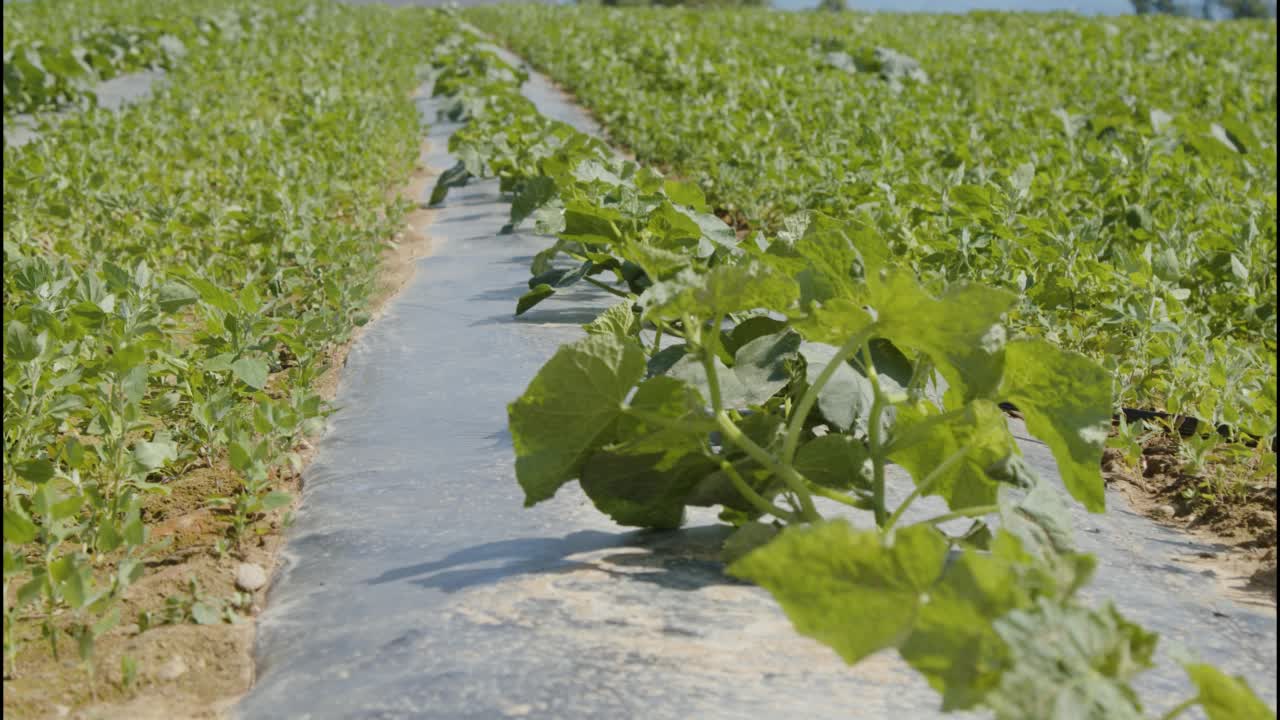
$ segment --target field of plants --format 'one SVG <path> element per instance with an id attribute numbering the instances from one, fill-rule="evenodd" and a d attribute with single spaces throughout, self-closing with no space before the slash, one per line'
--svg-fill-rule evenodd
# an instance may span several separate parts
<path id="1" fill-rule="evenodd" d="M 313 385 L 363 314 L 385 242 L 400 230 L 407 204 L 386 194 L 413 166 L 420 139 L 418 117 L 407 95 L 418 84 L 431 42 L 447 25 L 429 12 L 282 1 L 269 3 L 45 2 L 5 4 L 5 114 L 62 109 L 90 95 L 91 82 L 157 62 L 170 71 L 154 99 L 116 114 L 87 108 L 28 146 L 4 149 L 4 629 L 6 709 L 13 679 L 50 652 L 92 661 L 96 637 L 171 622 L 219 623 L 236 615 L 233 598 L 208 598 L 170 588 L 177 603 L 155 609 L 124 601 L 132 583 L 192 549 L 151 537 L 152 528 L 178 500 L 212 508 L 222 528 L 200 552 L 232 558 L 255 538 L 265 514 L 292 502 L 278 482 L 298 469 L 298 439 L 318 431 L 327 410 Z M 217 497 L 179 498 L 185 478 L 214 475 Z M 132 661 L 110 669 L 127 685 Z"/>
<path id="2" fill-rule="evenodd" d="M 456 96 L 455 114 L 469 121 L 449 142 L 460 162 L 440 177 L 433 202 L 474 177 L 497 177 L 512 197 L 510 230 L 527 223 L 558 240 L 534 258 L 529 292 L 517 304 L 518 315 L 581 281 L 624 299 L 587 326 L 587 337 L 559 348 L 509 410 L 518 480 L 531 506 L 575 480 L 597 508 L 619 524 L 658 529 L 679 527 L 689 506 L 721 507 L 720 518 L 738 528 L 723 547 L 729 573 L 769 588 L 800 631 L 830 645 L 850 664 L 892 647 L 942 695 L 943 710 L 984 707 L 1002 718 L 1142 717 L 1143 704 L 1129 683 L 1151 664 L 1157 638 L 1110 607 L 1092 607 L 1078 598 L 1097 560 L 1074 550 L 1063 499 L 1025 463 L 1000 408 L 1016 404 L 1030 432 L 1051 449 L 1069 495 L 1095 513 L 1106 507 L 1099 467 L 1115 404 L 1111 369 L 1016 320 L 1030 303 L 1027 293 L 973 282 L 991 278 L 938 273 L 903 250 L 891 220 L 930 216 L 868 198 L 854 205 L 831 177 L 830 203 L 771 220 L 768 189 L 741 190 L 748 234 L 736 233 L 716 176 L 680 180 L 618 157 L 604 144 L 542 115 L 517 91 L 523 77 L 486 49 L 462 47 L 446 62 L 436 90 Z M 734 73 L 674 55 L 703 36 L 640 26 L 647 16 L 522 8 L 470 13 L 496 32 L 519 28 L 512 47 L 561 58 L 594 88 L 616 89 L 617 116 L 604 112 L 609 127 L 657 124 L 692 166 L 703 151 L 730 177 L 783 178 L 758 166 L 737 175 L 779 135 L 802 134 L 800 98 L 778 99 L 788 114 L 757 123 L 775 134 L 739 145 L 725 111 L 794 80 L 785 61 Z M 961 238 L 1020 230 L 1037 219 L 1015 211 L 1047 204 L 1032 197 L 1037 169 L 1029 164 L 1003 178 L 978 166 L 969 185 L 962 160 L 949 171 L 957 197 L 1001 199 L 1001 213 L 974 203 L 954 223 Z M 1185 666 L 1199 691 L 1165 717 L 1198 705 L 1212 718 L 1272 716 L 1248 690 L 1203 665 Z M 878 109 L 926 75 L 909 60 L 880 50 L 881 72 L 863 80 L 884 91 L 865 106 Z M 758 51 L 771 24 L 804 23 L 765 14 L 652 13 L 653 23 L 724 25 L 759 22 Z M 888 502 L 887 467 L 892 463 L 908 471 L 914 486 L 900 503 Z M 1270 223 L 1260 210 L 1275 199 L 1264 187 L 1244 202 L 1249 224 Z M 917 520 L 911 506 L 925 495 L 943 498 L 949 511 Z M 1255 353 L 1254 382 L 1274 388 L 1274 376 Z M 624 68 L 600 69 L 606 46 L 627 59 Z M 947 201 L 932 213 L 941 229 L 954 225 Z M 1239 397 L 1275 408 L 1264 386 Z M 690 118 L 692 98 L 705 99 L 705 126 Z M 864 128 L 855 136 L 886 152 L 889 144 Z M 586 41 L 555 34 L 573 26 L 566 18 L 581 22 Z M 795 162 L 821 164 L 812 155 L 796 153 Z M 942 526 L 971 519 L 960 533 Z M 870 522 L 849 523 L 850 508 Z M 922 121 L 920 133 L 942 133 Z"/>
<path id="3" fill-rule="evenodd" d="M 511 205 L 508 232 L 546 236 L 514 315 L 584 288 L 619 300 L 555 353 L 507 410 L 517 479 L 531 507 L 573 482 L 619 526 L 676 530 L 690 508 L 716 508 L 734 531 L 722 549 L 727 573 L 768 589 L 797 628 L 852 663 L 892 650 L 939 692 L 942 710 L 980 709 L 999 718 L 1141 718 L 1152 703 L 1135 689 L 1154 662 L 1158 637 L 1112 606 L 1084 599 L 1098 559 L 1074 548 L 1067 502 L 1104 512 L 1103 452 L 1124 407 L 1207 421 L 1188 438 L 1274 482 L 1276 418 L 1276 23 L 1006 15 L 882 16 L 511 6 L 440 12 L 289 0 L 201 3 L 68 0 L 5 6 L 5 115 L 69 111 L 66 121 L 4 157 L 4 627 L 6 710 L 37 713 L 9 695 L 61 653 L 75 653 L 89 682 L 61 689 L 70 704 L 130 696 L 139 671 L 135 657 L 94 654 L 102 639 L 142 636 L 158 625 L 235 623 L 253 597 L 172 596 L 162 608 L 139 606 L 129 589 L 176 560 L 172 538 L 153 535 L 186 477 L 215 474 L 219 493 L 194 499 L 221 528 L 206 546 L 180 549 L 235 563 L 294 499 L 280 488 L 302 468 L 301 441 L 318 433 L 330 409 L 317 385 L 356 326 L 366 323 L 383 253 L 412 206 L 391 192 L 411 173 L 423 132 L 410 93 L 426 80 L 461 127 L 448 142 L 459 163 L 438 175 L 431 205 L 479 178 L 498 178 Z M 636 159 L 543 114 L 519 91 L 526 76 L 485 45 L 503 42 L 572 90 Z M 1200 711 L 1211 720 L 1276 717 L 1242 679 L 1186 657 L 1186 697 L 1162 717 Z M 167 70 L 154 98 L 114 114 L 93 108 L 92 83 L 151 66 Z M 1005 414 L 1013 407 L 1054 456 L 1065 493 L 1025 463 Z M 927 498 L 946 510 L 921 514 Z"/>
<path id="4" fill-rule="evenodd" d="M 1276 25 L 1270 21 L 1213 23 L 1146 17 L 1086 20 L 1064 15 L 851 15 L 578 10 L 527 7 L 475 8 L 467 16 L 573 92 L 636 157 L 694 181 L 735 225 L 771 234 L 790 230 L 807 211 L 823 213 L 880 235 L 897 261 L 935 287 L 973 279 L 1016 293 L 1009 330 L 1091 355 L 1114 377 L 1117 404 L 1188 415 L 1259 436 L 1274 436 L 1276 424 Z"/>

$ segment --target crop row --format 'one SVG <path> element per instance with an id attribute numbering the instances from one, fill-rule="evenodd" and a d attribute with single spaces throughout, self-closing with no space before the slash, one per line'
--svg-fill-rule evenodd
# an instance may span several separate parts
<path id="1" fill-rule="evenodd" d="M 217 551 L 234 553 L 266 512 L 290 502 L 274 481 L 298 469 L 297 440 L 319 428 L 328 409 L 311 387 L 354 325 L 361 323 L 385 241 L 399 229 L 407 204 L 387 198 L 388 185 L 406 174 L 416 156 L 421 127 L 409 94 L 419 80 L 424 51 L 454 23 L 434 11 L 380 9 L 280 0 L 271 3 L 203 3 L 200 10 L 235 19 L 242 32 L 216 32 L 195 44 L 153 99 L 115 114 L 90 108 L 23 148 L 4 150 L 4 567 L 6 672 L 36 626 L 56 650 L 59 637 L 74 636 L 87 661 L 95 639 L 119 621 L 119 598 L 165 550 L 149 537 L 148 509 L 179 476 L 204 468 L 230 475 L 234 492 L 209 500 L 228 529 Z"/>
<path id="2" fill-rule="evenodd" d="M 858 15 L 505 6 L 468 9 L 466 16 L 570 89 L 636 157 L 699 183 L 712 205 L 741 228 L 784 233 L 816 211 L 880 234 L 895 257 L 936 290 L 961 279 L 982 281 L 1018 295 L 1007 321 L 1012 332 L 1083 352 L 1099 361 L 1114 378 L 1117 404 L 1195 416 L 1265 437 L 1276 427 L 1276 27 L 1274 21 L 1215 23 L 1152 17 L 1091 19 L 1056 14 Z"/>
<path id="3" fill-rule="evenodd" d="M 1025 462 L 998 403 L 1012 401 L 1024 412 L 1029 430 L 1053 451 L 1068 493 L 1095 513 L 1105 506 L 1099 462 L 1113 404 L 1107 373 L 1090 359 L 1037 338 L 1010 338 L 1003 317 L 1016 305 L 1016 294 L 978 284 L 954 283 L 935 296 L 893 253 L 880 231 L 816 212 L 782 233 L 743 238 L 711 211 L 700 187 L 615 156 L 603 143 L 542 115 L 517 91 L 524 77 L 472 38 L 458 37 L 438 47 L 435 94 L 450 98 L 447 115 L 467 122 L 449 141 L 459 163 L 439 178 L 434 201 L 475 177 L 497 177 L 512 201 L 509 231 L 531 228 L 552 237 L 533 261 L 529 291 L 515 308 L 523 314 L 567 286 L 585 283 L 623 299 L 585 326 L 586 337 L 561 347 L 508 409 L 518 479 L 529 506 L 545 500 L 575 480 L 595 506 L 621 525 L 677 528 L 689 507 L 717 507 L 735 530 L 723 546 L 729 573 L 761 584 L 775 596 L 798 630 L 829 645 L 850 663 L 893 648 L 941 694 L 943 710 L 984 707 L 1000 718 L 1139 718 L 1144 708 L 1130 681 L 1152 666 L 1158 637 L 1121 616 L 1113 606 L 1091 607 L 1078 596 L 1097 560 L 1074 549 L 1064 497 Z M 1274 716 L 1244 683 L 1201 663 L 1185 664 L 1196 692 L 1164 717 L 1199 706 L 1213 719 Z M 911 476 L 904 501 L 890 503 L 891 462 Z M 925 497 L 941 499 L 945 511 L 923 511 Z"/>
<path id="4" fill-rule="evenodd" d="M 207 45 L 218 35 L 248 31 L 253 13 L 228 10 L 211 14 L 212 7 L 170 2 L 132 2 L 101 4 L 77 2 L 13 3 L 4 5 L 4 74 L 3 97 L 5 116 L 54 110 L 71 105 L 94 102 L 92 85 L 126 73 L 147 69 L 171 69 L 186 53 L 190 45 Z"/>

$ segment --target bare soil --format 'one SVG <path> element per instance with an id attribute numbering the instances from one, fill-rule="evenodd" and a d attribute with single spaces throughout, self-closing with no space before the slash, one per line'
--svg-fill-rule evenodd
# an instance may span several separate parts
<path id="1" fill-rule="evenodd" d="M 216 546 L 226 536 L 227 522 L 208 506 L 211 497 L 233 495 L 239 483 L 222 459 L 191 470 L 171 482 L 169 495 L 152 497 L 143 512 L 153 540 L 169 543 L 148 562 L 146 574 L 128 589 L 121 605 L 122 623 L 97 641 L 92 683 L 72 644 L 63 639 L 56 660 L 33 619 L 14 628 L 26 641 L 16 660 L 17 673 L 4 681 L 4 712 L 7 717 L 144 720 L 224 717 L 254 681 L 254 621 L 269 588 L 287 526 L 301 496 L 302 474 L 289 472 L 274 478 L 276 487 L 294 495 L 294 505 L 274 511 L 254 525 L 254 537 L 220 556 Z M 425 141 L 420 149 L 420 160 L 406 185 L 390 190 L 387 197 L 402 197 L 414 203 L 403 231 L 388 242 L 379 276 L 379 283 L 368 309 L 373 320 L 413 277 L 417 259 L 429 254 L 432 246 L 426 232 L 433 215 L 419 204 L 434 177 L 422 160 L 427 150 Z M 162 618 L 169 598 L 192 599 L 192 581 L 202 597 L 225 602 L 245 601 L 235 608 L 239 622 L 201 625 L 186 621 L 140 628 L 140 613 Z M 328 369 L 314 389 L 329 401 L 336 395 L 341 367 L 361 328 L 357 328 L 350 341 L 332 351 Z M 254 563 L 267 570 L 268 585 L 247 596 L 234 587 L 239 563 Z M 126 685 L 122 661 L 128 658 L 136 667 L 136 676 Z M 305 440 L 297 449 L 306 464 L 314 450 Z"/>
<path id="2" fill-rule="evenodd" d="M 1274 464 L 1264 467 L 1265 453 L 1255 453 L 1250 457 L 1216 458 L 1197 470 L 1179 454 L 1180 440 L 1166 435 L 1157 435 L 1145 441 L 1138 463 L 1127 462 L 1120 450 L 1107 449 L 1103 458 L 1103 473 L 1107 483 L 1123 492 L 1135 509 L 1161 523 L 1187 533 L 1215 549 L 1184 560 L 1189 564 L 1213 570 L 1226 594 L 1241 602 L 1275 608 L 1277 580 L 1277 490 Z"/>

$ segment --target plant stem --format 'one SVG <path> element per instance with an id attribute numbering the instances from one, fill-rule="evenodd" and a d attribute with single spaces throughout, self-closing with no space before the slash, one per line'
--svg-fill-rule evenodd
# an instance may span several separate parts
<path id="1" fill-rule="evenodd" d="M 631 298 L 630 294 L 612 287 L 605 283 L 590 277 L 582 277 L 583 280 L 615 296 L 623 298 Z"/>
<path id="2" fill-rule="evenodd" d="M 992 504 L 990 505 L 974 506 L 953 511 L 935 516 L 924 521 L 920 524 L 930 524 L 934 525 L 956 519 L 978 517 L 996 512 L 1000 509 L 998 505 Z"/>
<path id="3" fill-rule="evenodd" d="M 921 483 L 916 486 L 910 494 L 898 507 L 888 519 L 886 529 L 893 526 L 900 518 L 910 504 L 920 497 L 928 493 L 941 478 L 943 473 L 966 455 L 972 447 L 971 442 L 949 456 L 941 463 L 934 467 Z"/>
<path id="4" fill-rule="evenodd" d="M 715 348 L 720 320 L 720 315 L 713 320 L 711 337 L 716 338 L 702 344 L 700 355 L 708 383 L 713 411 L 718 415 L 722 410 L 722 398 L 715 363 Z"/>
<path id="5" fill-rule="evenodd" d="M 886 400 L 878 379 L 878 375 L 871 357 L 869 341 L 864 341 L 863 346 L 865 371 L 873 391 L 873 401 L 869 416 L 868 428 L 869 453 L 873 467 L 873 509 L 877 526 L 884 529 L 888 521 L 886 510 L 885 487 L 885 465 L 887 461 L 882 428 L 882 417 Z"/>
<path id="6" fill-rule="evenodd" d="M 755 460 L 780 477 L 798 497 L 802 519 L 808 522 L 820 522 L 823 518 L 813 505 L 811 494 L 806 486 L 806 480 L 790 466 L 778 463 L 767 451 L 760 447 L 742 432 L 722 410 L 716 414 L 716 421 L 725 438 L 740 448 Z"/>
<path id="7" fill-rule="evenodd" d="M 863 505 L 859 504 L 857 501 L 845 494 L 825 487 L 806 479 L 806 486 L 812 493 L 851 507 L 861 509 L 865 509 Z"/>
<path id="8" fill-rule="evenodd" d="M 773 504 L 754 490 L 745 480 L 733 465 L 726 460 L 721 460 L 720 464 L 721 468 L 729 478 L 740 494 L 758 510 L 764 514 L 771 515 L 792 523 L 796 519 L 793 514 Z"/>
<path id="9" fill-rule="evenodd" d="M 1161 716 L 1161 720 L 1172 720 L 1201 701 L 1198 695 L 1182 702 L 1163 715 Z"/>
<path id="10" fill-rule="evenodd" d="M 806 390 L 799 403 L 791 415 L 782 452 L 782 462 L 786 464 L 793 462 L 805 422 L 822 389 L 833 376 L 839 366 L 854 354 L 867 340 L 875 326 L 871 325 L 857 334 L 841 347 L 815 380 Z"/>

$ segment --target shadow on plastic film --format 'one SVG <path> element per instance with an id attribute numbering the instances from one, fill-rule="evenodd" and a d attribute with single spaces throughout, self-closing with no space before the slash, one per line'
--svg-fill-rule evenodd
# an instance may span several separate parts
<path id="1" fill-rule="evenodd" d="M 691 591 L 715 585 L 739 585 L 744 583 L 724 574 L 718 555 L 721 545 L 731 530 L 728 526 L 710 525 L 673 531 L 634 531 L 614 533 L 590 530 L 574 532 L 561 538 L 529 537 L 490 542 L 459 550 L 441 559 L 394 569 L 366 581 L 366 585 L 378 585 L 404 581 L 422 588 L 451 593 L 479 586 L 495 584 L 521 576 L 589 571 L 603 573 L 620 581 L 646 582 L 670 589 Z M 507 561 L 498 567 L 488 566 L 495 561 Z M 619 551 L 602 555 L 607 550 Z"/>
<path id="2" fill-rule="evenodd" d="M 514 312 L 491 316 L 471 323 L 473 327 L 493 325 L 523 324 L 540 325 L 554 325 L 579 326 L 589 323 L 598 318 L 600 309 L 566 308 L 551 308 L 532 310 L 528 311 L 522 315 L 516 316 Z"/>

